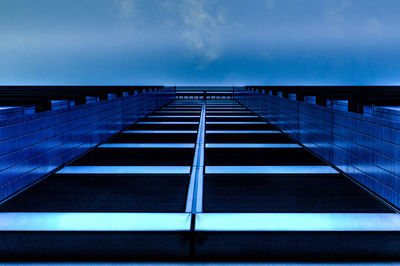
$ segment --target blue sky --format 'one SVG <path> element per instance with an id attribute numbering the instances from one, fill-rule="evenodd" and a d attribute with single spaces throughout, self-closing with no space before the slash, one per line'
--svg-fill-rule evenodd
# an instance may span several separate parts
<path id="1" fill-rule="evenodd" d="M 310 85 L 400 85 L 400 0 L 67 0 L 0 0 L 0 84 L 156 84 L 179 85 L 242 85 L 247 84 Z"/>

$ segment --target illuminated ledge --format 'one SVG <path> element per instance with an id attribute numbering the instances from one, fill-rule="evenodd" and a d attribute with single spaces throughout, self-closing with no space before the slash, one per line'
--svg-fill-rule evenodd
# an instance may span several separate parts
<path id="1" fill-rule="evenodd" d="M 167 107 L 160 109 L 163 110 L 194 110 L 198 111 L 196 110 L 201 110 L 201 107 L 197 108 L 189 107 L 191 108 L 177 107 L 172 107 L 168 108 Z"/>
<path id="2" fill-rule="evenodd" d="M 0 110 L 4 110 L 17 108 L 19 107 L 6 106 L 2 106 L 1 105 Z"/>
<path id="3" fill-rule="evenodd" d="M 235 108 L 236 107 L 240 107 L 244 108 L 241 105 L 237 104 L 228 104 L 230 103 L 224 104 L 213 104 L 207 103 L 206 106 L 211 108 L 216 107 L 227 107 L 227 108 L 231 107 Z"/>
<path id="4" fill-rule="evenodd" d="M 202 100 L 196 99 L 181 99 L 177 100 L 168 104 L 167 106 L 182 105 L 186 105 L 184 106 L 189 105 L 187 106 L 192 105 L 200 105 L 202 104 Z"/>
<path id="5" fill-rule="evenodd" d="M 141 134 L 195 134 L 198 132 L 194 130 L 187 131 L 183 130 L 128 130 L 121 133 L 128 134 L 136 134 L 140 133 Z"/>
<path id="6" fill-rule="evenodd" d="M 258 118 L 258 116 L 250 115 L 208 115 L 205 117 L 210 118 Z"/>
<path id="7" fill-rule="evenodd" d="M 206 111 L 206 113 L 246 113 L 248 114 L 253 112 L 250 111 Z"/>
<path id="8" fill-rule="evenodd" d="M 221 91 L 223 92 L 219 91 L 207 91 L 207 95 L 212 94 L 221 94 L 232 93 L 229 91 Z"/>
<path id="9" fill-rule="evenodd" d="M 255 143 L 208 143 L 207 145 L 206 143 L 206 148 L 302 148 L 300 145 L 296 144 L 267 144 L 259 143 L 261 144 Z"/>
<path id="10" fill-rule="evenodd" d="M 166 106 L 165 107 L 165 108 L 176 107 L 180 107 L 193 108 L 197 108 L 203 106 L 200 104 L 170 104 Z"/>
<path id="11" fill-rule="evenodd" d="M 201 104 L 171 104 L 165 107 L 168 107 L 166 108 L 171 107 L 181 107 L 196 108 L 201 108 Z"/>
<path id="12" fill-rule="evenodd" d="M 201 113 L 201 111 L 156 111 L 156 113 Z"/>
<path id="13" fill-rule="evenodd" d="M 199 124 L 199 122 L 172 122 L 166 121 L 168 122 L 139 122 L 136 124 Z"/>
<path id="14" fill-rule="evenodd" d="M 231 106 L 236 107 L 243 107 L 242 105 L 235 103 L 230 102 L 220 103 L 215 103 L 207 102 L 206 105 L 206 107 L 222 107 L 226 106 L 233 107 Z M 222 101 L 220 100 L 215 100 L 218 101 Z"/>
<path id="15" fill-rule="evenodd" d="M 166 106 L 166 107 L 175 106 L 193 106 L 195 107 L 200 106 L 200 108 L 202 104 L 199 102 L 182 102 L 180 103 L 171 103 Z"/>
<path id="16" fill-rule="evenodd" d="M 329 166 L 205 166 L 205 174 L 336 174 L 339 172 Z"/>
<path id="17" fill-rule="evenodd" d="M 206 104 L 206 109 L 236 109 L 234 110 L 242 109 L 240 110 L 244 109 L 248 110 L 248 109 L 242 106 L 238 105 L 234 105 L 230 104 L 226 105 L 214 105 Z"/>
<path id="18" fill-rule="evenodd" d="M 159 115 L 154 115 L 152 116 L 148 116 L 148 118 L 200 118 L 200 116 L 199 115 L 187 116 L 171 115 L 165 115 L 157 116 Z"/>
<path id="19" fill-rule="evenodd" d="M 400 231 L 400 214 L 374 213 L 202 213 L 196 215 L 195 225 L 196 231 Z"/>
<path id="20" fill-rule="evenodd" d="M 231 111 L 238 110 L 248 110 L 248 109 L 241 107 L 206 107 L 208 111 L 212 111 L 209 109 L 220 110 L 224 110 L 229 111 L 233 110 Z"/>
<path id="21" fill-rule="evenodd" d="M 201 106 L 167 106 L 169 107 L 160 108 L 163 110 L 167 109 L 168 110 L 177 110 L 175 109 L 181 110 L 185 109 L 192 110 L 201 110 Z"/>
<path id="22" fill-rule="evenodd" d="M 243 106 L 238 104 L 213 104 L 207 103 L 206 106 L 208 108 L 240 108 L 247 109 Z"/>
<path id="23" fill-rule="evenodd" d="M 58 174 L 190 174 L 190 166 L 67 166 L 56 173 Z"/>
<path id="24" fill-rule="evenodd" d="M 194 148 L 196 144 L 186 143 L 106 143 L 108 144 L 103 144 L 98 147 L 100 148 Z"/>
<path id="25" fill-rule="evenodd" d="M 0 231 L 190 231 L 191 218 L 190 214 L 182 213 L 0 213 Z"/>
<path id="26" fill-rule="evenodd" d="M 262 130 L 207 130 L 206 133 L 209 134 L 281 134 L 281 132 L 280 131 L 266 130 L 268 131 Z"/>
<path id="27" fill-rule="evenodd" d="M 206 122 L 206 124 L 267 124 L 267 122 Z"/>

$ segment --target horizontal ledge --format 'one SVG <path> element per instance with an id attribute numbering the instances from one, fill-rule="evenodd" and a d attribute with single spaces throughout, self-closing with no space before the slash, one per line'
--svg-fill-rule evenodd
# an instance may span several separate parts
<path id="1" fill-rule="evenodd" d="M 191 101 L 193 102 L 179 103 L 172 103 L 165 106 L 166 107 L 201 107 L 202 105 L 202 104 L 198 102 L 195 102 Z"/>
<path id="2" fill-rule="evenodd" d="M 258 118 L 258 116 L 248 115 L 249 116 L 244 115 L 238 116 L 240 115 L 206 115 L 206 118 Z"/>
<path id="3" fill-rule="evenodd" d="M 150 122 L 139 122 L 136 124 L 199 124 L 199 122 L 183 122 L 173 121 L 175 122 L 169 121 L 163 121 L 165 122 L 157 121 L 154 121 Z"/>
<path id="4" fill-rule="evenodd" d="M 400 231 L 400 214 L 374 213 L 202 213 L 196 215 L 195 225 L 196 231 Z"/>
<path id="5" fill-rule="evenodd" d="M 200 118 L 200 116 L 198 115 L 191 116 L 187 116 L 171 115 L 164 115 L 160 116 L 154 115 L 156 116 L 148 116 L 148 118 Z"/>
<path id="6" fill-rule="evenodd" d="M 210 109 L 223 110 L 231 111 L 238 110 L 247 110 L 246 108 L 240 107 L 206 107 L 207 110 L 210 111 Z"/>
<path id="7" fill-rule="evenodd" d="M 206 107 L 209 108 L 246 108 L 240 105 L 228 104 L 215 104 L 217 105 L 211 104 L 212 105 L 208 104 L 207 105 Z"/>
<path id="8" fill-rule="evenodd" d="M 190 174 L 190 166 L 67 166 L 56 173 L 58 174 Z"/>
<path id="9" fill-rule="evenodd" d="M 245 113 L 249 114 L 247 113 L 252 113 L 252 111 L 233 111 L 227 110 L 229 111 L 206 111 L 206 113 Z"/>
<path id="10" fill-rule="evenodd" d="M 233 94 L 233 91 L 231 90 L 227 90 L 229 91 L 207 91 L 207 95 L 212 94 Z"/>
<path id="11" fill-rule="evenodd" d="M 201 111 L 157 111 L 154 113 L 201 113 Z"/>
<path id="12" fill-rule="evenodd" d="M 197 108 L 189 107 L 191 108 L 177 107 L 165 108 L 167 107 L 160 109 L 162 110 L 201 110 L 201 107 Z"/>
<path id="13" fill-rule="evenodd" d="M 201 104 L 170 104 L 167 106 L 163 108 L 176 107 L 190 107 L 201 108 Z"/>
<path id="14" fill-rule="evenodd" d="M 197 132 L 198 131 L 192 130 L 180 130 L 182 131 L 176 130 L 126 130 L 128 131 L 124 131 L 121 133 L 128 134 L 196 134 Z"/>
<path id="15" fill-rule="evenodd" d="M 177 91 L 176 94 L 188 93 L 199 94 L 203 95 L 205 93 L 202 91 Z"/>
<path id="16" fill-rule="evenodd" d="M 209 134 L 283 134 L 279 131 L 275 131 L 271 130 L 272 131 L 266 130 L 268 131 L 262 130 L 207 130 L 206 133 Z"/>
<path id="17" fill-rule="evenodd" d="M 296 144 L 276 144 L 252 143 L 207 143 L 205 148 L 302 148 L 300 145 Z"/>
<path id="18" fill-rule="evenodd" d="M 329 166 L 205 166 L 205 174 L 336 174 L 339 172 Z"/>
<path id="19" fill-rule="evenodd" d="M 190 231 L 191 218 L 190 214 L 182 213 L 0 213 L 0 231 Z"/>
<path id="20" fill-rule="evenodd" d="M 196 144 L 188 143 L 107 143 L 99 146 L 99 148 L 194 148 Z"/>
<path id="21" fill-rule="evenodd" d="M 267 124 L 267 122 L 206 122 L 206 124 Z"/>

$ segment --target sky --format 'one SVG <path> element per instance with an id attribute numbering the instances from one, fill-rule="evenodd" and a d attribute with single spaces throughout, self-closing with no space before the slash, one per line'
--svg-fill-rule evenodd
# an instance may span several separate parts
<path id="1" fill-rule="evenodd" d="M 108 85 L 238 85 L 400 85 L 400 0 L 394 0 L 0 0 L 0 85 L 13 85 Z"/>

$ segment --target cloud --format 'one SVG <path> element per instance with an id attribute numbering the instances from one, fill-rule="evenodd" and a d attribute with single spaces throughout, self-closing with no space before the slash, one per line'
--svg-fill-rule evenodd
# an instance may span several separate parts
<path id="1" fill-rule="evenodd" d="M 155 34 L 163 36 L 167 38 L 176 38 L 175 42 L 179 46 L 184 47 L 180 50 L 190 57 L 199 59 L 199 66 L 203 66 L 220 58 L 223 41 L 221 34 L 225 26 L 229 25 L 224 9 L 217 0 L 119 0 L 118 5 L 121 19 L 119 23 L 123 29 L 130 29 L 130 37 L 141 38 L 137 35 L 144 34 L 148 36 Z M 142 14 L 153 14 L 149 17 Z"/>
<path id="2" fill-rule="evenodd" d="M 324 15 L 325 21 L 329 23 L 340 24 L 344 23 L 346 20 L 345 13 L 350 6 L 350 2 L 345 0 L 346 1 L 342 1 L 339 5 L 332 6 L 326 9 L 324 13 Z"/>
<path id="3" fill-rule="evenodd" d="M 119 7 L 121 16 L 126 19 L 131 19 L 135 14 L 137 1 L 135 0 L 121 0 L 119 3 Z"/>
<path id="4" fill-rule="evenodd" d="M 324 16 L 324 20 L 325 24 L 328 28 L 328 32 L 330 32 L 331 36 L 335 38 L 341 39 L 345 38 L 350 34 L 353 29 L 351 22 L 351 17 L 349 17 L 349 12 L 351 5 L 350 1 L 345 0 L 337 4 L 337 2 L 325 9 Z"/>
<path id="5" fill-rule="evenodd" d="M 219 53 L 220 33 L 219 35 L 220 26 L 226 23 L 226 18 L 221 14 L 214 14 L 206 9 L 206 2 L 203 0 L 184 0 L 180 8 L 180 15 L 183 20 L 184 25 L 183 32 L 183 36 L 189 47 L 193 52 L 202 57 L 203 61 L 202 63 L 206 63 L 214 61 L 219 58 Z"/>
<path id="6" fill-rule="evenodd" d="M 383 26 L 381 22 L 376 18 L 370 18 L 365 21 L 366 29 L 367 34 L 374 35 L 372 36 L 379 37 L 377 36 L 382 37 L 383 33 Z"/>
<path id="7" fill-rule="evenodd" d="M 265 0 L 265 8 L 269 11 L 273 9 L 275 5 L 275 4 L 274 0 Z"/>

